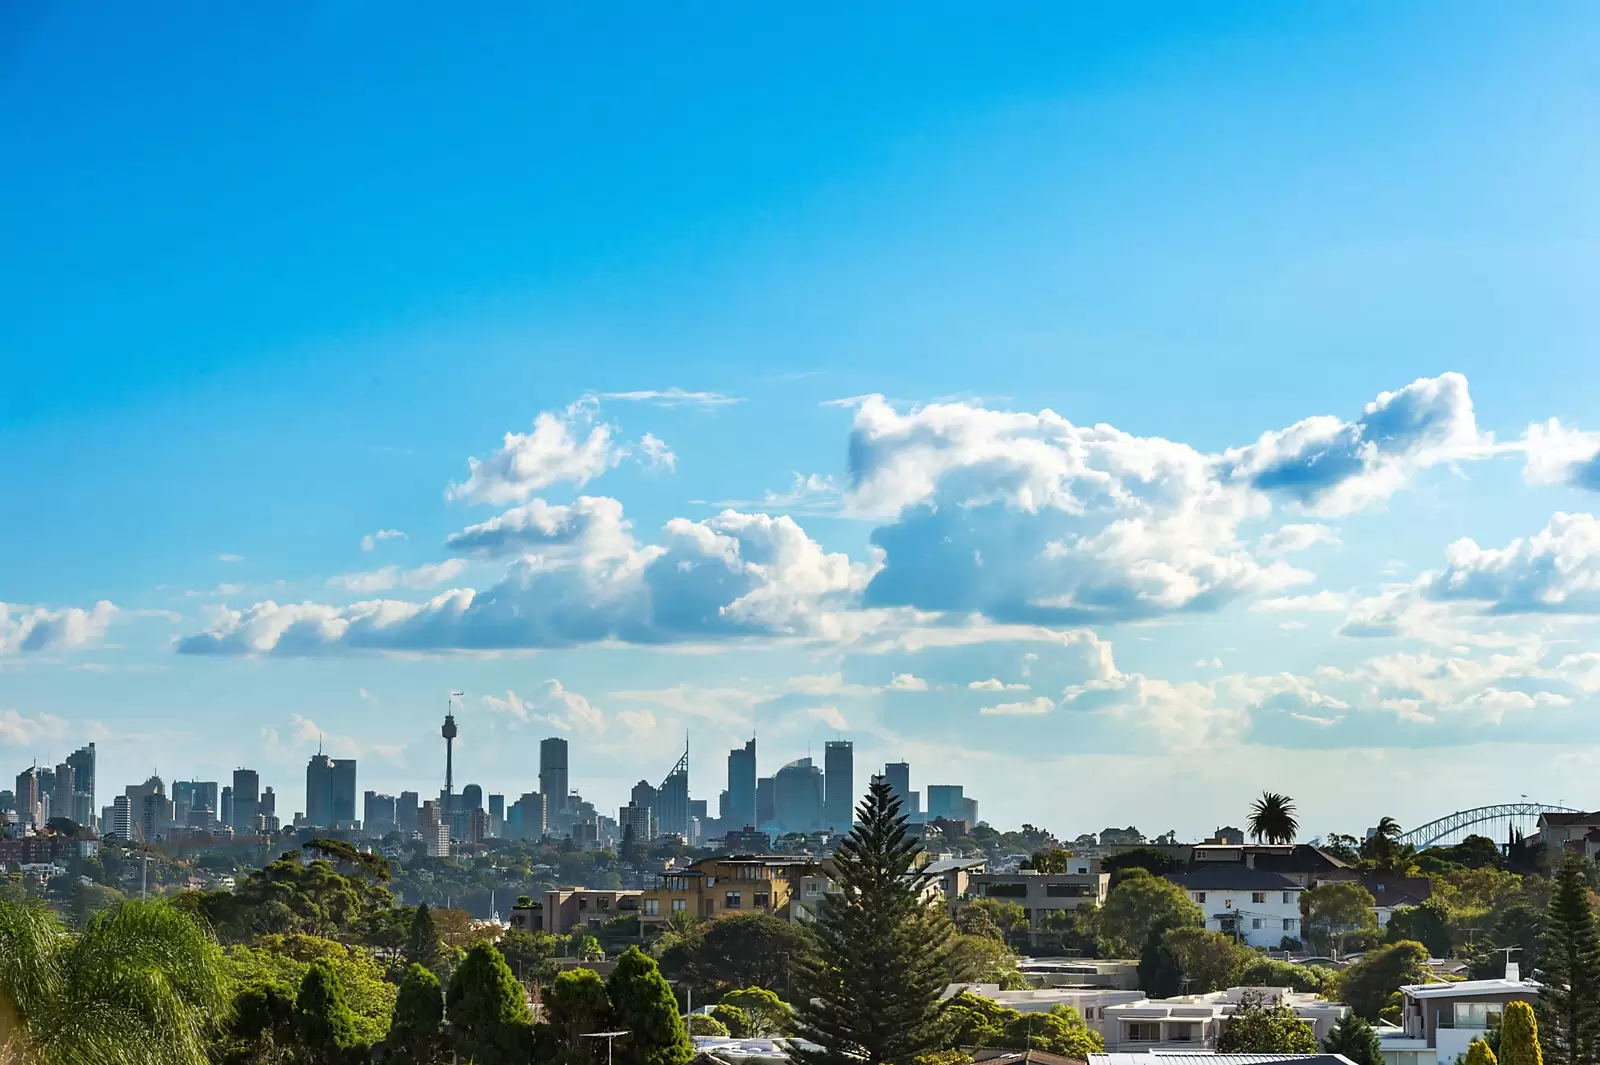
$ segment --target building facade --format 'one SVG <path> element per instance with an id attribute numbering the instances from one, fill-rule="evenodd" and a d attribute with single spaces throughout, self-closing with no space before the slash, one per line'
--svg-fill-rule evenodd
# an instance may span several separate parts
<path id="1" fill-rule="evenodd" d="M 853 810 L 857 798 L 853 773 L 853 741 L 836 740 L 825 743 L 824 760 L 824 795 L 822 817 L 824 827 L 841 834 L 849 831 L 853 823 Z"/>
<path id="2" fill-rule="evenodd" d="M 827 889 L 826 869 L 814 859 L 806 856 L 730 855 L 702 859 L 683 869 L 663 874 L 659 885 L 643 891 L 639 901 L 641 922 L 647 925 L 665 925 L 675 913 L 686 913 L 696 918 L 719 918 L 734 914 L 761 912 L 793 920 L 807 920 Z"/>

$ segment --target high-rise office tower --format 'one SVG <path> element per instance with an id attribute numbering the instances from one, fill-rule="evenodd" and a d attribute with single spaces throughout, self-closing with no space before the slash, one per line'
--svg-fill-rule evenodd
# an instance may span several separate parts
<path id="1" fill-rule="evenodd" d="M 774 778 L 766 777 L 757 779 L 755 799 L 756 827 L 764 827 L 774 822 L 775 810 Z"/>
<path id="2" fill-rule="evenodd" d="M 333 829 L 353 827 L 356 821 L 356 761 L 352 759 L 333 759 L 323 754 L 318 754 L 309 759 L 306 777 L 306 820 L 309 825 Z"/>
<path id="3" fill-rule="evenodd" d="M 978 803 L 976 799 L 965 797 L 963 799 L 961 819 L 966 821 L 969 825 L 975 825 L 979 823 Z"/>
<path id="4" fill-rule="evenodd" d="M 19 815 L 18 821 L 25 826 L 43 824 L 42 787 L 39 770 L 35 765 L 17 775 L 13 804 Z"/>
<path id="5" fill-rule="evenodd" d="M 461 797 L 461 807 L 468 812 L 484 808 L 484 794 L 481 786 L 474 784 L 468 784 L 462 788 Z"/>
<path id="6" fill-rule="evenodd" d="M 905 762 L 887 763 L 884 772 L 885 781 L 889 784 L 892 794 L 901 800 L 900 814 L 910 819 L 920 816 L 920 797 L 918 793 L 911 790 L 909 782 L 910 766 Z"/>
<path id="7" fill-rule="evenodd" d="M 109 831 L 121 839 L 131 841 L 134 837 L 134 830 L 131 799 L 127 794 L 115 797 L 112 807 L 113 812 Z"/>
<path id="8" fill-rule="evenodd" d="M 488 797 L 488 811 L 490 819 L 490 834 L 498 838 L 504 836 L 505 812 L 505 795 L 492 793 Z"/>
<path id="9" fill-rule="evenodd" d="M 624 840 L 630 839 L 635 842 L 644 843 L 654 839 L 656 835 L 657 820 L 650 808 L 631 802 L 619 809 L 618 824 Z"/>
<path id="10" fill-rule="evenodd" d="M 727 763 L 728 779 L 728 809 L 723 815 L 723 819 L 733 831 L 756 825 L 756 801 L 757 773 L 756 740 L 752 737 L 743 747 L 730 750 Z"/>
<path id="11" fill-rule="evenodd" d="M 929 820 L 941 818 L 959 820 L 964 818 L 964 806 L 963 785 L 935 785 L 929 784 L 927 788 L 927 816 Z"/>
<path id="12" fill-rule="evenodd" d="M 232 780 L 233 803 L 231 824 L 238 834 L 253 834 L 255 830 L 255 819 L 260 810 L 260 777 L 256 770 L 245 768 L 236 768 Z"/>
<path id="13" fill-rule="evenodd" d="M 233 797 L 233 790 L 231 786 L 224 786 L 221 790 L 217 812 L 218 820 L 221 825 L 233 827 L 235 823 Z"/>
<path id="14" fill-rule="evenodd" d="M 645 780 L 640 780 L 630 791 L 630 800 L 632 804 L 643 809 L 656 810 L 658 791 Z"/>
<path id="15" fill-rule="evenodd" d="M 77 793 L 86 797 L 84 807 L 91 815 L 96 808 L 96 751 L 95 744 L 91 742 L 86 746 L 77 750 L 67 757 L 66 762 L 74 768 L 74 786 Z M 85 821 L 80 823 L 89 824 Z"/>
<path id="16" fill-rule="evenodd" d="M 73 799 L 75 792 L 75 770 L 70 764 L 64 762 L 55 766 L 51 803 L 52 817 L 65 817 L 75 820 L 71 815 L 74 808 Z"/>
<path id="17" fill-rule="evenodd" d="M 554 822 L 561 822 L 568 809 L 569 784 L 568 771 L 568 742 L 560 737 L 550 737 L 541 741 L 540 750 L 539 793 L 545 797 L 548 817 Z"/>
<path id="18" fill-rule="evenodd" d="M 542 793 L 525 793 L 513 804 L 508 813 L 507 830 L 511 838 L 523 840 L 537 841 L 543 838 L 547 829 L 547 805 L 546 798 Z"/>
<path id="19" fill-rule="evenodd" d="M 775 808 L 774 821 L 786 832 L 814 832 L 823 826 L 824 775 L 822 770 L 814 766 L 811 758 L 807 757 L 789 762 L 775 774 L 773 788 Z"/>
<path id="20" fill-rule="evenodd" d="M 840 833 L 848 832 L 853 821 L 853 806 L 855 799 L 853 771 L 853 741 L 836 740 L 825 743 L 824 763 L 825 777 L 825 793 L 822 818 L 824 826 Z"/>
<path id="21" fill-rule="evenodd" d="M 685 752 L 659 787 L 655 805 L 656 818 L 659 833 L 678 835 L 688 841 L 690 834 L 689 815 L 689 750 L 686 738 Z"/>
<path id="22" fill-rule="evenodd" d="M 418 831 L 419 793 L 411 791 L 402 791 L 398 797 L 396 805 L 396 829 L 404 839 L 409 839 Z"/>
<path id="23" fill-rule="evenodd" d="M 366 790 L 363 797 L 363 831 L 369 837 L 379 839 L 397 830 L 397 802 L 395 796 Z"/>
<path id="24" fill-rule="evenodd" d="M 261 815 L 269 817 L 276 817 L 275 793 L 273 788 L 269 786 L 264 789 L 261 794 L 258 808 Z"/>
<path id="25" fill-rule="evenodd" d="M 211 828 L 210 819 L 215 817 L 219 804 L 219 791 L 217 782 L 201 781 L 174 781 L 172 792 L 175 809 L 174 813 L 175 821 L 180 825 L 199 828 Z M 210 814 L 202 823 L 196 824 L 193 815 L 196 810 L 209 810 Z"/>

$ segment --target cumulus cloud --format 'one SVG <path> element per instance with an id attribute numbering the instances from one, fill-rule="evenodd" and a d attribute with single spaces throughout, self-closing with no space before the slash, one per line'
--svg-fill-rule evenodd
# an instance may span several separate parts
<path id="1" fill-rule="evenodd" d="M 929 690 L 929 684 L 927 680 L 916 676 L 910 673 L 897 673 L 892 676 L 889 688 L 895 691 L 918 692 L 925 692 Z"/>
<path id="2" fill-rule="evenodd" d="M 1080 427 L 1048 410 L 1036 414 L 995 411 L 967 404 L 933 404 L 901 414 L 879 396 L 860 400 L 849 445 L 852 510 L 889 520 L 872 535 L 886 562 L 867 590 L 868 604 L 985 615 L 998 621 L 1049 624 L 1120 620 L 1215 608 L 1240 595 L 1268 591 L 1309 579 L 1309 575 L 1282 562 L 1262 563 L 1237 540 L 1239 521 L 1266 513 L 1265 498 L 1218 479 L 1215 460 L 1181 443 L 1124 433 L 1109 426 Z"/>
<path id="3" fill-rule="evenodd" d="M 1283 430 L 1266 431 L 1254 444 L 1225 451 L 1221 462 L 1227 478 L 1295 502 L 1312 513 L 1346 514 L 1388 497 L 1408 483 L 1416 471 L 1439 463 L 1481 457 L 1492 453 L 1492 442 L 1478 432 L 1466 378 L 1456 372 L 1433 378 L 1421 378 L 1399 390 L 1380 394 L 1356 421 L 1345 421 L 1329 414 L 1307 418 Z"/>
<path id="4" fill-rule="evenodd" d="M 1340 545 L 1341 541 L 1336 531 L 1327 525 L 1315 523 L 1290 523 L 1262 536 L 1258 542 L 1258 549 L 1262 554 L 1273 555 L 1288 554 L 1304 550 L 1318 544 Z"/>
<path id="5" fill-rule="evenodd" d="M 839 731 L 849 730 L 850 724 L 838 708 L 833 706 L 811 707 L 805 712 L 829 727 Z"/>
<path id="6" fill-rule="evenodd" d="M 1050 713 L 1056 706 L 1055 700 L 1045 696 L 1040 696 L 1035 699 L 1023 702 L 1012 702 L 980 707 L 979 714 L 986 716 L 1038 716 Z"/>
<path id="7" fill-rule="evenodd" d="M 492 714 L 502 715 L 517 726 L 538 721 L 570 732 L 593 733 L 604 731 L 606 724 L 605 715 L 583 695 L 566 688 L 558 679 L 548 679 L 528 698 L 521 697 L 513 690 L 507 690 L 504 696 L 487 695 L 480 697 L 480 704 Z M 637 725 L 639 718 L 636 714 L 634 720 Z"/>
<path id="8" fill-rule="evenodd" d="M 530 433 L 505 433 L 502 447 L 485 459 L 469 458 L 469 475 L 465 481 L 449 486 L 447 498 L 469 502 L 497 504 L 526 500 L 535 493 L 558 483 L 584 484 L 617 465 L 627 454 L 627 448 L 615 441 L 611 424 L 588 424 L 587 410 L 576 404 L 563 414 L 540 412 Z"/>
<path id="9" fill-rule="evenodd" d="M 1565 484 L 1600 492 L 1600 433 L 1588 432 L 1562 426 L 1558 419 L 1552 418 L 1545 422 L 1530 425 L 1522 443 L 1526 456 L 1524 478 L 1531 484 Z"/>
<path id="10" fill-rule="evenodd" d="M 1590 514 L 1557 512 L 1542 531 L 1525 538 L 1516 538 L 1503 548 L 1485 548 L 1466 537 L 1447 547 L 1445 569 L 1422 579 L 1421 588 L 1426 597 L 1442 601 L 1468 601 L 1482 604 L 1487 611 L 1498 614 L 1539 613 L 1600 613 L 1600 521 Z"/>
<path id="11" fill-rule="evenodd" d="M 378 543 L 391 540 L 403 540 L 407 538 L 403 531 L 395 529 L 379 529 L 373 533 L 363 536 L 360 545 L 362 552 L 372 552 Z"/>
<path id="12" fill-rule="evenodd" d="M 969 690 L 983 692 L 1020 691 L 1029 690 L 1030 685 L 1018 683 L 1006 683 L 997 678 L 991 678 L 983 680 L 976 680 L 969 682 L 967 686 Z"/>
<path id="13" fill-rule="evenodd" d="M 609 557 L 626 553 L 634 547 L 629 524 L 624 518 L 622 504 L 614 498 L 582 496 L 570 504 L 553 504 L 538 498 L 446 537 L 446 546 L 455 551 L 482 556 L 494 556 L 544 550 L 554 547 L 578 546 L 587 554 Z"/>
<path id="14" fill-rule="evenodd" d="M 67 736 L 69 729 L 68 722 L 61 718 L 45 713 L 30 717 L 24 715 L 13 709 L 2 709 L 0 713 L 0 740 L 12 745 L 25 746 L 48 742 L 58 742 Z"/>
<path id="15" fill-rule="evenodd" d="M 1323 590 L 1310 594 L 1263 599 L 1251 605 L 1251 610 L 1257 612 L 1281 613 L 1286 612 L 1342 612 L 1350 607 L 1350 599 L 1347 595 L 1327 590 Z"/>
<path id="16" fill-rule="evenodd" d="M 406 569 L 391 565 L 373 571 L 337 576 L 328 580 L 329 584 L 357 594 L 364 594 L 396 588 L 427 589 L 452 580 L 466 568 L 466 563 L 459 559 L 450 559 L 442 562 Z"/>
<path id="17" fill-rule="evenodd" d="M 653 470 L 662 470 L 670 472 L 676 469 L 677 457 L 662 440 L 647 432 L 640 440 L 638 446 L 646 468 Z"/>
<path id="18" fill-rule="evenodd" d="M 667 643 L 723 637 L 837 635 L 835 615 L 855 600 L 874 570 L 822 549 L 789 518 L 727 511 L 705 521 L 669 520 L 658 545 L 638 545 L 623 531 L 596 544 L 577 538 L 578 551 L 515 558 L 500 583 L 482 592 L 469 588 L 451 589 L 424 603 L 381 599 L 347 605 L 258 603 L 244 611 L 225 611 L 205 630 L 179 642 L 180 652 L 203 654 L 306 654 L 333 648 L 407 650 L 548 648 L 608 640 L 636 643 Z"/>
<path id="19" fill-rule="evenodd" d="M 33 652 L 70 649 L 92 645 L 102 640 L 118 610 L 111 602 L 102 600 L 90 608 L 53 608 L 0 602 L 0 654 L 19 652 Z"/>

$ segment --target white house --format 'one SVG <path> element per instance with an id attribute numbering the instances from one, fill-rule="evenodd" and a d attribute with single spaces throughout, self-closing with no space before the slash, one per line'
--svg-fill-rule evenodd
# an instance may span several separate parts
<path id="1" fill-rule="evenodd" d="M 1205 914 L 1205 928 L 1233 936 L 1251 947 L 1278 948 L 1285 937 L 1298 940 L 1301 936 L 1300 897 L 1305 888 L 1289 875 L 1231 863 L 1219 863 L 1213 866 L 1194 868 L 1189 872 L 1169 874 L 1168 878 L 1183 888 Z"/>
<path id="2" fill-rule="evenodd" d="M 1472 1040 L 1486 1037 L 1489 1030 L 1499 1022 L 1506 1004 L 1513 1001 L 1537 1002 L 1539 987 L 1535 982 L 1521 980 L 1517 964 L 1509 963 L 1506 978 L 1401 986 L 1402 1004 L 1401 1029 L 1380 1032 L 1380 1041 L 1385 1065 L 1449 1065 L 1465 1053 Z"/>

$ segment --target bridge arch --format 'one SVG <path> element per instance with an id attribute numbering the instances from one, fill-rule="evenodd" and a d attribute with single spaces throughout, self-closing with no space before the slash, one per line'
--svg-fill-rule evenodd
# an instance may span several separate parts
<path id="1" fill-rule="evenodd" d="M 1458 811 L 1411 829 L 1400 836 L 1400 842 L 1409 844 L 1421 850 L 1464 834 L 1467 828 L 1491 822 L 1504 822 L 1508 823 L 1527 822 L 1530 829 L 1540 814 L 1550 812 L 1580 812 L 1568 807 L 1525 801 L 1484 806 Z"/>

